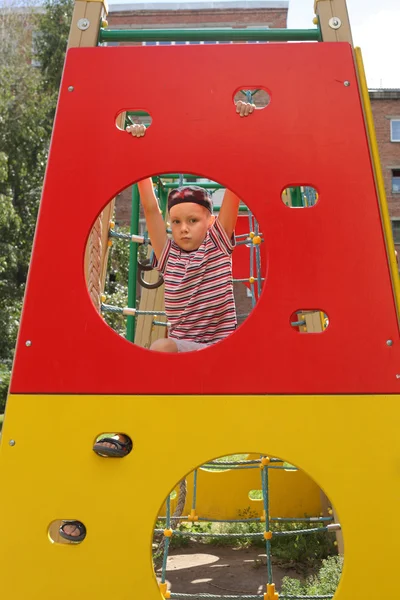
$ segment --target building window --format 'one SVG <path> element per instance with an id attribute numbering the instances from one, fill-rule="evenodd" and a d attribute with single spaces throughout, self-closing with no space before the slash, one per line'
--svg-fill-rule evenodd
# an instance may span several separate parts
<path id="1" fill-rule="evenodd" d="M 392 119 L 391 122 L 391 141 L 394 142 L 400 142 L 400 119 Z"/>
<path id="2" fill-rule="evenodd" d="M 400 169 L 396 169 L 392 170 L 392 192 L 393 194 L 400 193 Z"/>
<path id="3" fill-rule="evenodd" d="M 391 224 L 392 222 L 392 228 L 394 243 L 396 245 L 400 244 L 400 219 L 392 219 Z"/>

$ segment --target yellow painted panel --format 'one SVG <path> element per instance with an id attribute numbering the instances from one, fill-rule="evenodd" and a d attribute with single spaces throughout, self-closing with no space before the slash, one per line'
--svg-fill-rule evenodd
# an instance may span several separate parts
<path id="1" fill-rule="evenodd" d="M 154 578 L 151 557 L 152 531 L 157 512 L 167 494 L 184 474 L 213 457 L 246 452 L 260 452 L 282 457 L 303 469 L 324 491 L 334 504 L 342 524 L 345 548 L 344 573 L 335 600 L 365 600 L 371 593 L 371 565 L 377 574 L 396 573 L 400 522 L 395 517 L 400 495 L 399 396 L 314 396 L 190 397 L 190 404 L 199 410 L 196 418 L 173 418 L 173 412 L 182 416 L 189 399 L 183 396 L 173 397 L 15 395 L 9 398 L 0 452 L 2 534 L 0 538 L 1 589 L 3 597 L 15 600 L 92 600 L 117 594 L 120 600 L 133 599 L 160 600 L 160 594 Z M 108 460 L 98 457 L 91 450 L 94 439 L 100 432 L 124 431 L 132 437 L 135 448 L 124 460 Z M 87 526 L 88 535 L 81 545 L 52 544 L 46 535 L 49 523 L 58 518 L 78 518 Z M 396 597 L 395 578 L 379 576 L 379 594 L 381 598 Z M 332 436 L 324 418 L 328 406 L 335 415 L 335 427 Z M 373 550 L 379 538 L 379 551 Z M 243 410 L 244 399 L 249 409 Z"/>
<path id="2" fill-rule="evenodd" d="M 253 501 L 249 499 L 249 491 L 254 490 L 261 490 L 261 472 L 258 466 L 254 469 L 235 470 L 231 469 L 221 472 L 215 472 L 199 469 L 197 477 L 196 512 L 198 516 L 223 519 L 233 519 L 238 518 L 240 513 L 249 508 L 256 516 L 263 516 L 263 501 Z M 319 516 L 321 509 L 320 488 L 303 471 L 292 471 L 277 469 L 269 469 L 270 513 L 272 517 L 292 517 Z M 193 490 L 193 472 L 187 477 L 188 493 L 183 514 L 189 514 L 192 506 Z M 178 495 L 171 503 L 171 510 L 174 511 L 178 499 Z M 259 458 L 260 454 L 251 454 L 249 458 Z M 160 514 L 165 514 L 164 508 Z M 178 494 L 179 485 L 176 489 Z"/>

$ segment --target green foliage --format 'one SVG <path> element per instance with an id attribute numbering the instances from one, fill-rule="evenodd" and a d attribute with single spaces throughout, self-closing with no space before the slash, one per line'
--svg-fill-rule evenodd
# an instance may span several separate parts
<path id="1" fill-rule="evenodd" d="M 212 533 L 219 534 L 225 534 L 227 537 L 219 537 L 217 536 L 204 539 L 206 544 L 207 543 L 218 546 L 226 546 L 238 548 L 247 548 L 251 546 L 265 547 L 265 541 L 261 538 L 257 538 L 247 537 L 246 534 L 262 533 L 265 528 L 264 524 L 260 522 L 238 523 L 235 522 L 231 523 L 216 523 L 212 524 Z M 238 512 L 238 519 L 252 519 L 257 517 L 257 515 L 251 508 L 247 508 Z M 229 534 L 240 534 L 242 537 L 229 537 Z"/>
<path id="2" fill-rule="evenodd" d="M 338 553 L 334 544 L 336 538 L 334 533 L 323 531 L 309 534 L 296 534 L 288 536 L 273 536 L 271 543 L 271 550 L 273 556 L 283 562 L 308 564 L 311 565 L 318 560 L 324 559 L 333 554 Z M 323 524 L 307 523 L 285 523 L 273 523 L 272 527 L 273 531 L 294 531 L 313 528 L 317 527 L 322 528 Z"/>
<path id="3" fill-rule="evenodd" d="M 34 48 L 36 56 L 40 64 L 45 89 L 54 92 L 58 92 L 60 84 L 65 54 L 67 46 L 69 29 L 72 16 L 73 6 L 73 0 L 45 0 L 43 6 L 45 11 L 37 16 L 37 25 L 39 33 L 35 38 Z"/>
<path id="4" fill-rule="evenodd" d="M 37 5 L 27 0 L 24 4 L 6 5 L 0 13 L 0 332 L 0 413 L 4 407 L 25 285 L 52 127 L 57 98 L 58 83 L 60 79 L 73 1 L 59 0 L 45 2 L 44 13 L 38 16 Z M 32 38 L 41 40 L 39 54 L 32 54 Z M 38 56 L 43 61 L 42 68 L 36 68 Z"/>
<path id="5" fill-rule="evenodd" d="M 283 577 L 281 591 L 282 596 L 287 595 L 299 596 L 306 595 L 325 595 L 330 594 L 334 595 L 340 580 L 343 566 L 343 558 L 340 556 L 332 556 L 322 560 L 322 565 L 317 575 L 309 576 L 303 584 L 298 580 L 287 577 Z"/>
<path id="6" fill-rule="evenodd" d="M 0 415 L 4 413 L 5 406 L 7 394 L 10 378 L 10 368 L 0 362 Z M 0 422 L 0 430 L 2 425 L 2 422 Z"/>

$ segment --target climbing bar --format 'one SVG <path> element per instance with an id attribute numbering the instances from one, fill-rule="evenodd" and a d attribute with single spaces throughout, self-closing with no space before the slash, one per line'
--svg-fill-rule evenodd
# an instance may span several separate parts
<path id="1" fill-rule="evenodd" d="M 192 182 L 185 182 L 181 185 L 188 186 L 195 185 L 204 189 L 226 189 L 222 185 L 217 183 L 207 182 L 197 184 L 196 182 L 190 183 Z M 167 189 L 174 189 L 181 186 L 177 183 L 163 183 L 163 187 Z"/>
<path id="2" fill-rule="evenodd" d="M 235 538 L 247 538 L 262 539 L 265 532 L 251 533 L 208 533 L 185 531 L 180 531 L 174 530 L 174 536 L 200 538 L 220 538 L 224 539 Z M 323 532 L 327 532 L 331 526 L 326 526 L 314 528 L 283 531 L 272 531 L 272 537 L 289 537 L 293 535 L 318 533 Z M 155 528 L 153 532 L 157 534 L 164 533 L 164 529 Z"/>
<path id="3" fill-rule="evenodd" d="M 208 28 L 172 29 L 154 29 L 126 30 L 108 29 L 100 28 L 99 37 L 99 42 L 136 42 L 159 41 L 228 41 L 275 41 L 279 42 L 290 41 L 322 41 L 321 33 L 319 28 L 311 29 L 288 29 L 280 28 L 236 29 Z"/>
<path id="4" fill-rule="evenodd" d="M 161 321 L 153 320 L 153 325 L 157 326 L 161 326 L 168 327 L 170 326 L 170 322 Z"/>
<path id="5" fill-rule="evenodd" d="M 307 517 L 301 518 L 279 517 L 270 517 L 270 521 L 275 522 L 298 523 L 325 522 L 332 521 L 334 517 Z M 205 517 L 198 517 L 198 521 L 208 522 L 223 523 L 247 523 L 262 522 L 261 518 L 237 519 L 216 519 Z M 188 516 L 171 517 L 171 520 L 177 520 L 186 521 L 188 520 Z M 161 521 L 166 520 L 166 517 L 160 516 L 157 520 Z M 247 534 L 243 534 L 244 537 Z"/>
<path id="6" fill-rule="evenodd" d="M 143 236 L 132 234 L 127 234 L 116 232 L 112 229 L 110 229 L 109 232 L 109 238 L 113 238 L 125 240 L 130 241 L 136 243 L 142 244 L 146 242 L 149 243 L 149 239 L 145 239 L 145 237 Z"/>
<path id="7" fill-rule="evenodd" d="M 234 461 L 231 462 L 227 461 L 211 461 L 207 463 L 205 463 L 201 466 L 203 467 L 211 465 L 221 465 L 225 466 L 238 465 L 246 465 L 255 464 L 260 465 L 261 463 L 261 459 L 250 459 L 252 460 Z M 273 457 L 275 458 L 270 458 L 270 462 L 273 463 L 281 463 L 285 462 L 281 459 L 277 458 Z"/>
<path id="8" fill-rule="evenodd" d="M 221 469 L 221 465 L 217 464 L 211 465 L 203 465 L 201 468 L 206 470 L 227 470 L 229 467 L 231 470 L 254 469 L 260 468 L 259 466 L 253 465 L 247 465 L 235 466 L 231 467 L 230 465 L 222 465 L 222 469 Z M 266 467 L 269 469 L 275 469 L 289 471 L 295 471 L 299 470 L 295 467 L 291 466 L 269 465 Z"/>
<path id="9" fill-rule="evenodd" d="M 109 313 L 117 313 L 122 314 L 126 316 L 136 316 L 140 315 L 149 316 L 165 316 L 165 312 L 161 311 L 142 311 L 135 308 L 123 307 L 125 308 L 108 305 L 103 303 L 101 305 L 101 311 Z"/>
<path id="10" fill-rule="evenodd" d="M 250 278 L 237 279 L 233 279 L 233 282 L 245 282 L 254 283 L 254 278 L 248 277 Z M 265 281 L 265 278 L 262 278 L 262 281 Z"/>
<path id="11" fill-rule="evenodd" d="M 297 321 L 291 322 L 291 325 L 294 327 L 304 326 L 306 325 L 306 321 L 304 320 L 300 320 L 302 321 Z"/>
<path id="12" fill-rule="evenodd" d="M 239 212 L 248 212 L 248 210 L 249 210 L 247 206 L 240 205 L 238 209 Z M 214 206 L 213 209 L 214 212 L 219 212 L 221 207 L 219 206 Z"/>
<path id="13" fill-rule="evenodd" d="M 301 518 L 281 517 L 270 517 L 270 520 L 276 522 L 294 522 L 292 523 L 299 522 L 323 522 L 332 521 L 333 517 L 331 516 L 329 517 L 305 517 Z"/>
<path id="14" fill-rule="evenodd" d="M 172 599 L 205 600 L 262 600 L 266 597 L 263 595 L 223 595 L 224 596 L 203 593 L 191 594 L 175 593 L 171 592 L 169 597 Z M 333 599 L 333 594 L 327 595 L 283 595 L 279 594 L 279 600 L 329 600 Z"/>
<path id="15" fill-rule="evenodd" d="M 211 600 L 263 600 L 264 596 L 262 595 L 223 595 L 225 596 L 201 593 L 197 594 L 187 594 L 175 593 L 171 592 L 169 597 L 172 599 L 174 598 L 179 599 L 179 598 L 196 600 L 197 599 L 202 600 L 202 599 L 206 600 L 210 599 Z"/>
<path id="16" fill-rule="evenodd" d="M 189 594 L 175 593 L 171 592 L 169 597 L 172 599 L 174 598 L 179 599 L 179 598 L 196 600 L 197 599 L 202 600 L 202 599 L 206 600 L 210 599 L 211 600 L 263 600 L 264 596 L 262 595 L 228 595 L 220 596 L 222 595 L 204 594 L 201 593 L 197 594 Z"/>

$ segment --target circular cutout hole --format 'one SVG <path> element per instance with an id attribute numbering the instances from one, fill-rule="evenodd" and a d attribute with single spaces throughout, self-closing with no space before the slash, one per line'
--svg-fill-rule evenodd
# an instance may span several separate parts
<path id="1" fill-rule="evenodd" d="M 343 558 L 338 555 L 338 543 L 342 551 L 340 526 L 334 522 L 334 514 L 329 501 L 315 483 L 304 471 L 276 457 L 254 454 L 240 454 L 208 461 L 192 472 L 180 484 L 177 498 L 172 502 L 170 494 L 160 509 L 156 521 L 153 543 L 153 555 L 157 582 L 162 593 L 183 594 L 188 598 L 206 594 L 263 596 L 267 584 L 276 584 L 276 591 L 285 596 L 334 595 L 341 575 Z M 226 464 L 229 470 L 220 470 Z"/>
<path id="2" fill-rule="evenodd" d="M 203 344 L 200 348 L 216 343 L 234 332 L 253 310 L 261 294 L 265 278 L 265 251 L 262 231 L 255 217 L 241 201 L 237 210 L 235 246 L 232 251 L 231 242 L 218 217 L 225 197 L 231 199 L 232 193 L 217 182 L 192 174 L 172 174 L 160 174 L 152 178 L 152 189 L 165 221 L 166 234 L 170 241 L 170 252 L 175 264 L 162 273 L 153 268 L 156 264 L 152 242 L 139 194 L 140 184 L 131 186 L 118 195 L 114 207 L 103 210 L 114 216 L 109 230 L 108 269 L 104 282 L 105 292 L 99 306 L 106 323 L 122 336 L 139 346 L 159 350 L 158 343 L 166 345 L 179 339 L 179 351 L 196 350 L 200 347 L 191 343 Z M 217 254 L 203 272 L 202 284 L 196 297 L 191 296 L 190 277 L 196 277 L 197 246 L 192 248 L 179 238 L 182 218 L 196 222 L 198 211 L 207 222 L 199 248 L 199 257 L 204 245 Z M 168 194 L 179 187 L 196 191 L 200 189 L 211 196 L 213 204 L 213 214 L 204 206 L 190 200 L 172 207 L 172 213 L 168 215 L 167 204 Z M 177 212 L 182 206 L 185 210 L 190 206 L 196 209 L 196 215 L 186 214 L 181 218 Z M 91 241 L 93 230 L 88 242 L 91 249 L 97 247 Z M 96 295 L 91 293 L 92 299 L 96 304 Z M 217 242 L 208 243 L 212 236 Z M 176 286 L 178 270 L 180 280 Z M 207 299 L 207 312 L 203 310 Z M 93 291 L 89 280 L 89 291 Z M 188 237 L 191 244 L 191 232 Z"/>

